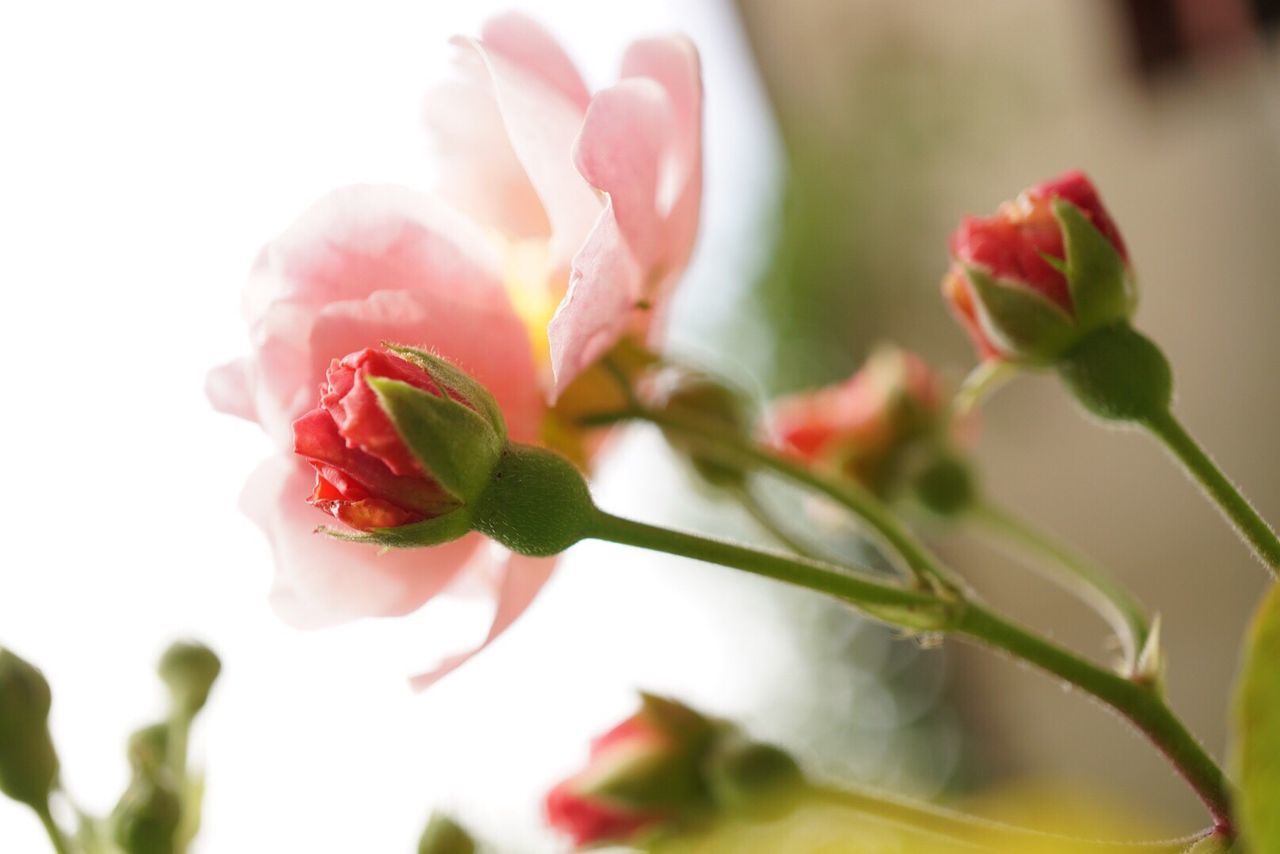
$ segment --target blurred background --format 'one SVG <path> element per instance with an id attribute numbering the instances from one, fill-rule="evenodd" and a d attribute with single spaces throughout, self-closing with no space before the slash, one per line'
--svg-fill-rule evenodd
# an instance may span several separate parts
<path id="1" fill-rule="evenodd" d="M 882 339 L 915 349 L 960 379 L 973 357 L 937 296 L 947 233 L 964 212 L 985 212 L 1026 185 L 1076 166 L 1092 174 L 1125 233 L 1143 286 L 1139 325 L 1166 348 L 1178 372 L 1178 411 L 1271 520 L 1280 518 L 1280 396 L 1276 395 L 1280 193 L 1280 105 L 1271 2 L 850 0 L 488 3 L 54 3 L 0 10 L 0 107 L 9 128 L 0 151 L 0 264 L 7 277 L 0 331 L 10 356 L 4 410 L 6 555 L 0 562 L 0 642 L 43 667 L 54 687 L 53 725 L 69 790 L 95 810 L 108 811 L 127 778 L 122 739 L 161 710 L 150 662 L 171 637 L 198 635 L 222 653 L 225 670 L 195 743 L 209 781 L 202 850 L 408 851 L 432 806 L 447 807 L 503 851 L 557 850 L 540 819 L 539 793 L 582 761 L 588 738 L 631 710 L 637 688 L 672 694 L 793 749 L 821 774 L 961 802 L 1003 791 L 1100 801 L 1170 834 L 1200 826 L 1200 808 L 1149 747 L 1104 711 L 1038 675 L 966 646 L 923 650 L 806 595 L 713 568 L 591 544 L 576 548 L 530 612 L 485 654 L 426 694 L 410 693 L 405 678 L 485 630 L 482 603 L 438 600 L 412 617 L 304 634 L 279 623 L 265 603 L 272 566 L 265 541 L 235 509 L 240 483 L 270 448 L 255 427 L 213 414 L 202 397 L 203 371 L 244 349 L 238 295 L 254 253 L 317 197 L 341 183 L 389 181 L 427 189 L 434 177 L 419 114 L 422 91 L 444 69 L 447 37 L 512 4 L 539 16 L 561 39 L 595 87 L 611 81 L 624 44 L 643 33 L 684 29 L 701 47 L 707 96 L 707 193 L 699 249 L 677 305 L 672 347 L 768 395 L 842 378 Z M 1266 579 L 1204 501 L 1142 436 L 1093 429 L 1049 377 L 1012 385 L 987 406 L 979 452 L 988 491 L 1107 563 L 1163 621 L 1172 704 L 1217 757 L 1228 756 L 1227 697 L 1243 625 Z M 599 475 L 599 499 L 608 509 L 738 537 L 756 536 L 745 520 L 698 492 L 655 434 L 633 431 Z M 1104 661 L 1099 623 L 1072 602 L 997 555 L 945 536 L 937 542 L 989 599 L 1068 645 Z M 43 851 L 40 827 L 24 810 L 0 801 L 0 848 Z"/>

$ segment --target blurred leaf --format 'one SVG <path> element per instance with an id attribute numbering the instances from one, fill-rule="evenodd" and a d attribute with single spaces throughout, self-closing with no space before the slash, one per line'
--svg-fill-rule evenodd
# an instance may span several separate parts
<path id="1" fill-rule="evenodd" d="M 1236 702 L 1237 751 L 1236 762 L 1240 791 L 1239 818 L 1250 849 L 1261 852 L 1280 850 L 1280 786 L 1280 651 L 1280 586 L 1272 586 L 1255 615 L 1246 644 Z"/>

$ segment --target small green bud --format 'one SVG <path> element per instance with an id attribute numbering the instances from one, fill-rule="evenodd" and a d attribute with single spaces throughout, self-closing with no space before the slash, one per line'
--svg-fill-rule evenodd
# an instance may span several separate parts
<path id="1" fill-rule="evenodd" d="M 39 809 L 44 808 L 57 777 L 59 765 L 48 727 L 48 717 L 51 705 L 50 687 L 40 670 L 6 649 L 0 647 L 0 792 L 17 801 Z"/>
<path id="2" fill-rule="evenodd" d="M 954 454 L 939 452 L 932 457 L 915 476 L 912 487 L 915 496 L 927 510 L 944 518 L 954 517 L 972 506 L 977 496 L 975 478 L 970 466 Z"/>
<path id="3" fill-rule="evenodd" d="M 1058 363 L 1059 373 L 1078 401 L 1090 412 L 1105 421 L 1141 422 L 1168 412 L 1172 397 L 1172 371 L 1166 358 L 1157 346 L 1127 323 L 1120 323 L 1096 330 L 1075 344 Z"/>
<path id="4" fill-rule="evenodd" d="M 166 774 L 151 775 L 137 774 L 134 778 L 116 806 L 111 819 L 113 840 L 127 854 L 175 854 L 178 848 L 176 838 L 182 815 L 181 800 Z"/>
<path id="5" fill-rule="evenodd" d="M 419 841 L 418 854 L 474 854 L 477 845 L 467 831 L 451 818 L 443 813 L 435 812 L 431 817 Z"/>
<path id="6" fill-rule="evenodd" d="M 478 530 L 515 552 L 530 556 L 546 556 L 558 554 L 584 538 L 590 530 L 597 512 L 583 475 L 570 461 L 556 453 L 531 446 L 512 443 L 506 448 L 493 471 L 489 485 L 477 501 L 473 525 Z"/>
<path id="7" fill-rule="evenodd" d="M 700 373 L 683 370 L 672 370 L 659 377 L 659 398 L 653 407 L 661 414 L 699 423 L 718 430 L 729 436 L 748 436 L 751 428 L 748 406 L 742 395 L 720 382 Z M 666 430 L 663 434 L 673 449 L 685 456 L 699 476 L 712 486 L 730 488 L 742 487 L 746 475 L 740 467 L 728 465 L 701 449 L 699 443 L 676 431 Z"/>
<path id="8" fill-rule="evenodd" d="M 173 704 L 179 712 L 189 718 L 195 716 L 203 707 L 207 701 L 209 693 L 221 670 L 221 663 L 216 654 L 206 646 L 196 641 L 179 641 L 172 644 L 162 656 L 158 666 L 159 675 L 168 687 Z"/>
<path id="9" fill-rule="evenodd" d="M 128 760 L 135 773 L 155 775 L 167 762 L 169 740 L 169 725 L 162 723 L 150 725 L 136 731 L 130 736 L 127 747 Z"/>
<path id="10" fill-rule="evenodd" d="M 803 775 L 796 761 L 782 749 L 772 745 L 747 740 L 736 732 L 721 738 L 706 761 L 705 773 L 713 799 L 722 809 L 745 812 L 762 817 L 784 807 L 786 796 L 795 792 L 803 782 Z"/>

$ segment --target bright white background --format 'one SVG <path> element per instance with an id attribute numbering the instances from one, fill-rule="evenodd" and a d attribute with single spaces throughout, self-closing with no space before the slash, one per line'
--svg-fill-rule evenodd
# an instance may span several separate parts
<path id="1" fill-rule="evenodd" d="M 419 120 L 420 95 L 443 67 L 448 34 L 472 30 L 496 4 L 430 1 L 329 4 L 310 2 L 5 3 L 0 18 L 0 203 L 1 337 L 7 362 L 0 415 L 1 474 L 0 641 L 44 668 L 56 691 L 52 722 L 68 788 L 93 811 L 107 812 L 127 779 L 122 740 L 162 708 L 151 662 L 170 638 L 190 634 L 208 641 L 224 656 L 225 674 L 198 734 L 196 753 L 209 772 L 203 852 L 408 852 L 431 806 L 452 807 L 504 850 L 543 850 L 537 793 L 581 760 L 587 738 L 632 707 L 634 686 L 670 691 L 726 714 L 750 715 L 795 667 L 768 616 L 774 589 L 686 563 L 632 565 L 618 548 L 581 547 L 524 621 L 486 655 L 424 696 L 409 693 L 404 678 L 482 631 L 486 612 L 476 603 L 434 605 L 414 618 L 304 634 L 282 625 L 265 605 L 271 569 L 266 543 L 234 507 L 241 481 L 270 449 L 254 427 L 211 412 L 202 396 L 203 372 L 242 350 L 238 295 L 254 253 L 318 196 L 343 183 L 373 181 L 429 187 L 432 169 Z M 683 312 L 687 342 L 724 318 L 725 303 L 760 249 L 756 233 L 771 185 L 775 146 L 740 34 L 726 2 L 541 2 L 530 8 L 562 38 L 595 86 L 611 80 L 622 45 L 634 36 L 681 27 L 703 48 L 708 99 L 708 199 L 701 250 Z M 606 472 L 603 501 L 651 516 L 645 501 L 670 503 L 651 466 Z M 45 851 L 38 825 L 25 811 L 0 801 L 0 851 Z M 751 627 L 734 622 L 734 609 L 754 614 Z M 640 449 L 652 459 L 658 444 L 641 436 Z"/>

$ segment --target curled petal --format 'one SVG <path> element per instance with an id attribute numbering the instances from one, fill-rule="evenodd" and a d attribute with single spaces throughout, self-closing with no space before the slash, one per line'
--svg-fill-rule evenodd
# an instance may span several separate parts
<path id="1" fill-rule="evenodd" d="M 485 540 L 477 533 L 428 549 L 379 551 L 363 544 L 343 542 L 316 533 L 317 522 L 324 518 L 303 501 L 313 488 L 314 476 L 311 467 L 300 461 L 277 456 L 263 463 L 250 478 L 241 496 L 241 508 L 266 534 L 275 557 L 276 574 L 271 597 L 272 605 L 284 620 L 300 628 L 317 628 L 364 617 L 404 615 L 413 611 L 448 586 Z"/>
<path id="2" fill-rule="evenodd" d="M 496 601 L 491 624 L 484 640 L 473 649 L 445 658 L 435 668 L 411 678 L 411 686 L 416 690 L 424 690 L 480 652 L 505 631 L 528 607 L 552 573 L 556 558 L 531 558 L 511 553 L 488 543 L 489 549 L 481 551 L 476 557 L 476 561 L 492 561 L 500 563 L 495 591 Z M 473 566 L 468 569 L 468 574 L 479 569 Z"/>
<path id="3" fill-rule="evenodd" d="M 482 27 L 481 40 L 485 47 L 500 53 L 555 89 L 581 110 L 585 109 L 590 98 L 587 88 L 572 61 L 547 30 L 532 18 L 517 12 L 508 12 L 489 19 Z"/>
<path id="4" fill-rule="evenodd" d="M 608 351 L 635 322 L 638 314 L 647 313 L 648 309 L 637 297 L 641 292 L 642 272 L 623 238 L 610 204 L 605 207 L 595 228 L 574 260 L 569 288 L 548 327 L 551 360 L 554 377 L 553 399 L 583 371 Z"/>

